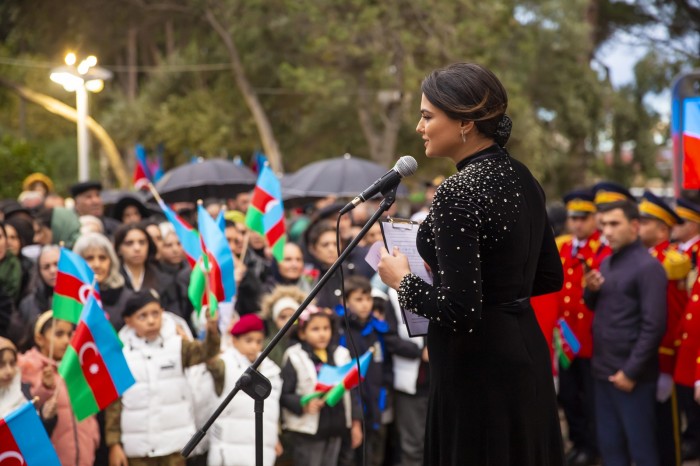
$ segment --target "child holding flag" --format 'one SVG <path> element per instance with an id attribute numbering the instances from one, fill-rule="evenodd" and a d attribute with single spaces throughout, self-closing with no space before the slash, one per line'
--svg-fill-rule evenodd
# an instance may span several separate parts
<path id="1" fill-rule="evenodd" d="M 39 398 L 37 408 L 41 410 L 53 397 L 56 401 L 57 422 L 51 437 L 51 441 L 62 464 L 85 466 L 93 466 L 95 459 L 95 454 L 100 438 L 98 425 L 94 415 L 80 422 L 77 421 L 68 395 L 69 393 L 64 380 L 57 374 L 57 367 L 67 350 L 74 330 L 74 325 L 64 320 L 53 318 L 53 311 L 46 311 L 39 316 L 34 327 L 34 346 L 19 359 L 19 364 L 22 374 L 22 381 L 31 385 L 30 394 Z"/>
<path id="2" fill-rule="evenodd" d="M 298 326 L 298 335 L 301 342 L 288 348 L 284 356 L 284 365 L 282 371 L 283 384 L 280 402 L 282 407 L 283 425 L 290 435 L 294 448 L 293 455 L 294 463 L 300 465 L 317 466 L 337 464 L 342 438 L 350 428 L 352 436 L 352 447 L 355 448 L 362 443 L 362 430 L 360 422 L 359 404 L 355 399 L 353 403 L 349 393 L 345 392 L 342 397 L 342 402 L 329 407 L 324 398 L 312 398 L 308 400 L 303 396 L 312 394 L 317 390 L 318 372 L 324 365 L 341 366 L 351 361 L 350 353 L 345 348 L 331 344 L 333 333 L 333 314 L 328 310 L 310 306 L 300 316 Z"/>
<path id="3" fill-rule="evenodd" d="M 0 418 L 4 418 L 10 413 L 25 404 L 31 397 L 31 385 L 21 382 L 21 371 L 17 368 L 18 352 L 16 346 L 8 339 L 0 337 Z M 40 414 L 44 425 L 48 433 L 51 433 L 56 423 L 56 400 L 52 398 L 44 404 Z"/>
<path id="4" fill-rule="evenodd" d="M 365 276 L 357 275 L 345 279 L 344 285 L 349 324 L 347 332 L 340 336 L 340 344 L 348 349 L 355 358 L 371 349 L 373 353 L 372 361 L 361 387 L 364 405 L 365 437 L 366 447 L 363 452 L 367 457 L 366 463 L 372 465 L 383 465 L 387 430 L 387 425 L 391 420 L 389 407 L 391 406 L 390 389 L 393 385 L 393 368 L 386 352 L 385 337 L 389 332 L 388 322 L 379 319 L 373 315 L 374 301 L 370 282 Z M 356 449 L 353 461 L 346 461 L 347 464 L 362 464 L 362 449 Z M 345 460 L 345 447 L 342 455 Z M 339 313 L 344 310 L 339 306 Z M 354 346 L 350 342 L 351 338 Z"/>
<path id="5" fill-rule="evenodd" d="M 231 402 L 216 421 L 211 431 L 208 466 L 221 466 L 234 465 L 238 466 L 255 465 L 255 433 L 254 400 L 241 391 Z M 232 390 L 239 378 L 261 352 L 264 338 L 264 322 L 255 314 L 246 314 L 237 321 L 231 330 L 233 347 L 226 349 L 219 359 L 209 366 L 216 369 L 211 373 L 215 378 L 215 385 L 218 396 L 217 405 L 222 402 L 224 397 Z M 266 358 L 257 370 L 271 382 L 272 391 L 269 397 L 265 399 L 263 419 L 263 463 L 268 466 L 272 466 L 275 462 L 276 457 L 282 453 L 281 445 L 278 441 L 279 409 L 279 401 L 282 382 L 280 375 L 280 368 L 272 361 Z"/>
<path id="6" fill-rule="evenodd" d="M 156 292 L 148 288 L 133 294 L 126 304 L 123 314 L 126 325 L 120 333 L 124 348 L 124 355 L 136 383 L 124 393 L 120 401 L 108 406 L 106 413 L 106 442 L 110 449 L 110 465 L 118 466 L 135 465 L 151 465 L 184 466 L 186 461 L 178 452 L 195 432 L 194 416 L 191 395 L 184 372 L 185 368 L 204 362 L 218 355 L 220 343 L 216 316 L 211 316 L 207 323 L 207 333 L 205 342 L 183 340 L 178 334 L 174 319 L 165 317 Z"/>

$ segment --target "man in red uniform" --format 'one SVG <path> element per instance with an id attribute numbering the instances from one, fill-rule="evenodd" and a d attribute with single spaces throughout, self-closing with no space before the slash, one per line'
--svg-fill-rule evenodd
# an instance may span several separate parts
<path id="1" fill-rule="evenodd" d="M 698 256 L 700 252 L 700 206 L 684 199 L 676 199 L 676 212 L 685 222 L 675 227 L 673 233 L 673 237 L 677 242 L 678 250 L 684 252 L 691 262 L 692 268 L 687 281 L 687 286 L 690 290 L 690 298 L 687 303 L 679 323 L 677 356 L 674 372 L 674 378 L 680 406 L 686 417 L 686 428 L 682 435 L 682 454 L 683 460 L 690 460 L 700 458 L 700 406 L 694 401 L 694 387 L 700 379 L 698 372 L 698 356 L 700 356 L 700 282 L 698 278 Z"/>
<path id="2" fill-rule="evenodd" d="M 567 456 L 567 464 L 572 465 L 584 465 L 593 464 L 597 456 L 593 396 L 593 382 L 590 365 L 593 344 L 591 327 L 593 315 L 583 302 L 583 275 L 589 269 L 598 268 L 602 260 L 611 253 L 610 248 L 601 242 L 600 233 L 596 227 L 596 208 L 591 190 L 576 190 L 564 196 L 568 218 L 568 229 L 572 237 L 560 245 L 560 253 L 564 274 L 564 285 L 558 296 L 559 316 L 566 321 L 581 345 L 579 352 L 568 368 L 559 366 L 559 400 L 564 410 L 569 428 L 569 437 L 574 446 Z"/>
<path id="3" fill-rule="evenodd" d="M 678 250 L 676 245 L 669 242 L 673 227 L 684 222 L 673 209 L 660 198 L 649 191 L 645 191 L 639 207 L 641 217 L 640 226 L 640 239 L 650 252 L 664 267 L 668 279 L 667 292 L 667 318 L 666 330 L 659 348 L 659 377 L 657 383 L 657 402 L 658 442 L 661 465 L 680 465 L 681 458 L 680 449 L 680 428 L 677 398 L 673 381 L 673 377 L 679 340 L 678 336 L 679 326 L 687 301 L 686 280 L 690 267 L 690 261 L 687 256 Z"/>

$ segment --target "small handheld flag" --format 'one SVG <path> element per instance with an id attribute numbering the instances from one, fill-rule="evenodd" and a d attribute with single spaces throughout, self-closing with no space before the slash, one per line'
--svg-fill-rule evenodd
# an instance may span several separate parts
<path id="1" fill-rule="evenodd" d="M 58 264 L 58 272 L 54 289 L 53 309 L 54 317 L 74 323 L 78 323 L 85 304 L 92 293 L 100 300 L 99 291 L 94 274 L 85 260 L 80 256 L 65 248 L 61 248 Z"/>
<path id="2" fill-rule="evenodd" d="M 364 379 L 372 359 L 373 351 L 369 350 L 359 357 L 360 372 L 358 374 L 357 363 L 357 358 L 342 366 L 332 366 L 325 364 L 321 367 L 317 379 L 317 383 L 314 392 L 303 396 L 301 400 L 302 406 L 306 405 L 310 400 L 315 398 L 324 397 L 327 405 L 334 406 L 341 400 L 345 392 L 359 385 L 360 377 Z"/>
<path id="3" fill-rule="evenodd" d="M 157 201 L 159 206 L 168 220 L 173 226 L 184 251 L 187 260 L 192 268 L 202 254 L 201 241 L 198 232 L 188 223 L 184 220 L 165 203 L 152 185 L 153 184 L 149 184 L 149 188 Z"/>
<path id="4" fill-rule="evenodd" d="M 557 325 L 554 330 L 554 339 L 555 349 L 560 363 L 564 368 L 568 368 L 571 364 L 581 348 L 581 345 L 577 338 L 568 324 L 562 317 L 557 321 Z"/>
<path id="5" fill-rule="evenodd" d="M 32 402 L 28 402 L 19 408 L 7 415 L 4 419 L 0 419 L 0 464 L 4 464 L 7 459 L 7 464 L 14 464 L 30 466 L 60 466 L 60 461 Z M 12 462 L 13 458 L 17 462 Z"/>
<path id="6" fill-rule="evenodd" d="M 284 253 L 284 246 L 286 242 L 286 230 L 283 205 L 282 201 L 281 184 L 276 176 L 268 165 L 264 165 L 257 180 L 256 184 L 246 216 L 246 226 L 264 236 L 272 250 L 272 254 L 278 262 L 282 261 Z"/>
<path id="7" fill-rule="evenodd" d="M 149 164 L 144 146 L 138 143 L 135 148 L 136 162 L 134 166 L 134 171 L 132 181 L 135 188 L 140 190 L 146 188 L 149 183 L 154 181 L 154 179 L 151 168 L 151 164 Z"/>
<path id="8" fill-rule="evenodd" d="M 235 294 L 236 288 L 234 277 L 234 265 L 232 252 L 224 234 L 219 225 L 204 208 L 200 203 L 198 206 L 198 222 L 202 251 L 203 255 L 207 255 L 209 275 L 209 286 L 219 302 L 230 302 Z"/>
<path id="9" fill-rule="evenodd" d="M 90 297 L 80 321 L 58 369 L 66 384 L 71 404 L 76 417 L 80 421 L 99 412 L 121 396 L 135 381 L 122 352 L 122 345 L 110 323 L 106 319 L 105 314 L 94 298 Z"/>

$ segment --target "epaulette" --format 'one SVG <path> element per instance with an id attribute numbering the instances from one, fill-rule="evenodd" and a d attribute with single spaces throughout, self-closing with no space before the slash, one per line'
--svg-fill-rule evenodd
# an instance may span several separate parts
<path id="1" fill-rule="evenodd" d="M 566 235 L 561 235 L 555 238 L 555 241 L 558 249 L 560 252 L 564 244 L 572 239 L 572 236 L 569 234 L 564 234 Z"/>
<path id="2" fill-rule="evenodd" d="M 662 264 L 669 280 L 682 280 L 686 278 L 692 267 L 691 261 L 687 255 L 680 252 L 676 248 L 671 248 L 665 251 L 665 258 Z"/>

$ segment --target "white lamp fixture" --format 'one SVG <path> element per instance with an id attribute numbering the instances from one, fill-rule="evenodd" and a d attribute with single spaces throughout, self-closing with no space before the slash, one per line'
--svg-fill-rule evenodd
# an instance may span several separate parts
<path id="1" fill-rule="evenodd" d="M 76 93 L 77 126 L 78 152 L 78 180 L 82 182 L 89 180 L 89 150 L 87 124 L 88 110 L 88 91 L 96 93 L 101 91 L 104 87 L 104 81 L 112 78 L 112 72 L 106 69 L 97 66 L 97 58 L 91 55 L 84 59 L 76 67 L 77 57 L 73 52 L 66 54 L 65 61 L 66 65 L 51 70 L 50 79 L 63 86 L 66 91 Z"/>

